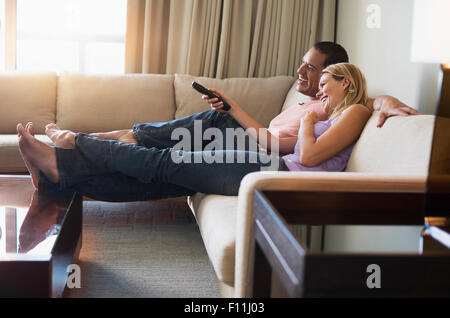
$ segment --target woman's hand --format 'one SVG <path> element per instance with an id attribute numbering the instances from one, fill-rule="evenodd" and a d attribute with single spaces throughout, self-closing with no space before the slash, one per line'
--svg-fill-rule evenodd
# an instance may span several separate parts
<path id="1" fill-rule="evenodd" d="M 206 95 L 202 95 L 202 99 L 206 100 L 210 105 L 212 110 L 219 112 L 224 112 L 228 113 L 233 112 L 240 108 L 238 104 L 228 97 L 224 92 L 214 89 L 208 89 L 212 92 L 230 105 L 231 109 L 228 111 L 223 110 L 223 106 L 224 106 L 223 102 L 218 99 L 219 98 L 210 98 Z"/>
<path id="2" fill-rule="evenodd" d="M 319 119 L 316 113 L 312 111 L 311 111 L 309 112 L 308 112 L 306 116 L 303 117 L 302 121 L 312 122 L 313 124 L 319 121 Z"/>
<path id="3" fill-rule="evenodd" d="M 350 106 L 332 126 L 316 139 L 314 135 L 314 125 L 312 124 L 311 117 L 306 116 L 304 121 L 301 126 L 299 135 L 300 143 L 299 142 L 300 163 L 305 166 L 312 167 L 317 165 L 339 153 L 358 139 L 372 113 L 366 107 L 358 104 Z"/>

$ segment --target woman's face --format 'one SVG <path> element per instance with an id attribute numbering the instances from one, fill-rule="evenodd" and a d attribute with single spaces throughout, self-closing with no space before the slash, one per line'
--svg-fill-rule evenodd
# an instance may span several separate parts
<path id="1" fill-rule="evenodd" d="M 333 78 L 332 74 L 326 73 L 321 76 L 319 84 L 319 91 L 316 96 L 322 103 L 323 109 L 329 114 L 331 114 L 336 106 L 344 99 L 346 93 L 345 91 L 349 84 L 349 81 L 346 79 L 339 81 Z"/>

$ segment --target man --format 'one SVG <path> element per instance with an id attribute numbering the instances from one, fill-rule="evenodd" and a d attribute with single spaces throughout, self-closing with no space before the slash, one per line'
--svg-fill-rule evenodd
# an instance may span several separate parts
<path id="1" fill-rule="evenodd" d="M 311 111 L 315 112 L 320 121 L 327 118 L 321 107 L 321 101 L 316 98 L 319 87 L 319 80 L 323 69 L 332 64 L 348 62 L 348 55 L 343 47 L 332 42 L 318 42 L 306 53 L 297 72 L 299 76 L 297 84 L 297 91 L 309 97 L 310 101 L 290 108 L 273 119 L 268 129 L 268 133 L 278 135 L 280 152 L 285 154 L 293 152 L 301 120 L 305 115 Z M 177 128 L 182 127 L 190 130 L 192 136 L 194 136 L 193 130 L 195 121 L 201 121 L 202 132 L 211 127 L 220 129 L 225 137 L 225 128 L 253 128 L 257 131 L 264 127 L 248 115 L 243 109 L 236 105 L 228 112 L 240 113 L 232 118 L 230 114 L 221 110 L 223 104 L 216 99 L 212 99 L 202 96 L 206 101 L 211 104 L 212 110 L 164 123 L 137 124 L 131 130 L 122 130 L 104 133 L 93 133 L 92 135 L 100 138 L 116 140 L 127 143 L 134 143 L 144 147 L 172 148 L 178 141 L 172 139 L 172 132 Z M 377 126 L 381 127 L 389 116 L 405 116 L 419 114 L 421 113 L 409 107 L 391 96 L 380 96 L 374 99 L 369 99 L 367 107 L 372 110 L 380 110 L 380 116 Z M 61 130 L 54 124 L 48 124 L 46 128 L 46 133 L 56 146 L 64 148 L 73 148 L 75 135 L 72 131 Z M 226 98 L 222 91 L 212 90 L 217 94 Z M 239 117 L 238 121 L 233 119 Z"/>

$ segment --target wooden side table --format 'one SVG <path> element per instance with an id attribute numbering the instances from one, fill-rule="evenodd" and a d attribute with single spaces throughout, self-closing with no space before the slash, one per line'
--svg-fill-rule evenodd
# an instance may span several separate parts
<path id="1" fill-rule="evenodd" d="M 260 192 L 255 189 L 254 204 L 254 234 L 255 248 L 253 290 L 253 297 L 270 297 L 272 271 L 276 273 L 286 293 L 291 297 L 450 297 L 450 240 L 448 219 L 438 218 L 426 218 L 425 223 L 422 214 L 423 194 L 381 193 L 343 193 L 279 191 Z M 289 228 L 287 224 L 330 225 L 421 225 L 428 224 L 423 233 L 423 252 L 415 254 L 362 253 L 315 253 L 308 251 L 303 242 L 299 242 Z M 367 270 L 371 264 L 378 265 L 381 273 L 381 288 L 375 288 L 367 283 L 370 274 Z"/>

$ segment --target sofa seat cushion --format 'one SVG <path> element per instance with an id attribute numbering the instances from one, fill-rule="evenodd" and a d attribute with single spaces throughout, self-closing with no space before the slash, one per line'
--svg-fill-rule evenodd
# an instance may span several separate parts
<path id="1" fill-rule="evenodd" d="M 59 75 L 57 109 L 57 124 L 63 129 L 68 129 L 80 132 L 90 133 L 132 128 L 137 123 L 170 121 L 174 119 L 175 109 L 173 81 L 173 75 L 143 74 L 109 75 L 93 75 L 65 72 Z"/>
<path id="2" fill-rule="evenodd" d="M 10 73 L 1 73 L 0 78 L 0 134 L 15 134 L 17 122 L 25 124 L 31 120 L 34 124 L 36 133 L 44 133 L 46 124 L 50 123 L 55 121 L 56 97 L 57 77 L 56 73 L 23 73 L 14 72 Z"/>
<path id="3" fill-rule="evenodd" d="M 423 175 L 427 176 L 428 170 L 435 116 L 431 115 L 422 115 L 403 117 L 399 116 L 388 118 L 384 125 L 380 128 L 376 127 L 379 117 L 379 112 L 375 112 L 368 122 L 352 152 L 346 171 L 351 172 L 386 173 Z"/>
<path id="4" fill-rule="evenodd" d="M 196 218 L 202 237 L 205 247 L 218 279 L 226 284 L 234 287 L 235 246 L 236 236 L 236 217 L 238 200 L 238 196 L 207 195 L 198 193 L 188 199 L 191 208 Z"/>
<path id="5" fill-rule="evenodd" d="M 243 78 L 217 79 L 176 74 L 174 83 L 176 98 L 176 112 L 175 117 L 180 118 L 210 109 L 210 105 L 201 99 L 201 94 L 194 90 L 191 85 L 193 80 L 208 88 L 214 88 L 225 92 L 231 98 L 235 101 L 253 118 L 266 127 L 267 127 L 272 119 L 279 114 L 287 93 L 292 85 L 294 78 L 289 76 L 280 76 L 268 78 Z"/>
<path id="6" fill-rule="evenodd" d="M 4 134 L 0 136 L 0 173 L 26 173 L 27 171 L 26 167 L 21 157 L 18 145 L 18 138 L 17 134 Z M 46 135 L 36 135 L 37 139 L 50 145 L 54 145 Z"/>

